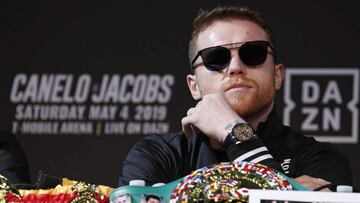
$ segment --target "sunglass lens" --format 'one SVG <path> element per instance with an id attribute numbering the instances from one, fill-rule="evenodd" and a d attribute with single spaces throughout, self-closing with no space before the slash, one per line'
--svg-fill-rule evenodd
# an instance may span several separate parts
<path id="1" fill-rule="evenodd" d="M 269 43 L 260 41 L 257 41 L 253 42 L 248 42 L 242 45 L 239 50 L 239 55 L 243 63 L 249 66 L 255 66 L 264 63 L 267 57 L 267 52 L 268 44 Z"/>
<path id="2" fill-rule="evenodd" d="M 231 54 L 229 50 L 227 48 L 223 47 L 210 47 L 212 48 L 205 49 L 201 52 L 201 56 L 204 64 L 207 69 L 214 71 L 219 71 L 227 67 L 229 63 L 231 58 Z"/>

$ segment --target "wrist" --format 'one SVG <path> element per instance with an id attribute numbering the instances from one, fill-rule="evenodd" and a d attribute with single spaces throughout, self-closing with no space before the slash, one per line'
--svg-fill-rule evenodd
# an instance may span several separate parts
<path id="1" fill-rule="evenodd" d="M 238 123 L 245 123 L 245 121 L 235 120 L 234 121 L 229 123 L 223 128 L 222 133 L 221 132 L 222 137 L 221 137 L 222 139 L 220 140 L 222 144 L 224 143 L 229 134 L 231 134 L 234 126 Z"/>
<path id="2" fill-rule="evenodd" d="M 248 142 L 248 141 L 253 139 L 256 138 L 255 132 L 251 125 L 247 123 L 241 122 L 242 123 L 237 123 L 232 126 L 230 130 L 228 130 L 228 133 L 223 142 L 223 147 L 225 150 L 229 149 L 232 145 L 236 145 L 241 143 Z M 230 127 L 228 126 L 227 126 L 228 128 Z"/>
<path id="3" fill-rule="evenodd" d="M 220 144 L 224 144 L 225 141 L 229 133 L 228 131 L 224 130 L 220 132 L 218 138 L 219 136 L 219 142 Z"/>
<path id="4" fill-rule="evenodd" d="M 238 120 L 234 120 L 233 122 L 230 122 L 222 128 L 220 129 L 219 130 L 217 134 L 218 142 L 221 144 L 223 144 L 225 141 L 229 133 L 231 133 L 232 129 L 237 123 L 242 122 Z"/>

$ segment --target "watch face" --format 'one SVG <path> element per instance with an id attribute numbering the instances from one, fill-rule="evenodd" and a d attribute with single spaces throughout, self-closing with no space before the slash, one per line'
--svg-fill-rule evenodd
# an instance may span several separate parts
<path id="1" fill-rule="evenodd" d="M 253 137 L 254 135 L 254 131 L 252 127 L 249 124 L 245 123 L 236 123 L 232 130 L 232 135 L 233 133 L 234 138 L 240 141 L 246 141 Z"/>

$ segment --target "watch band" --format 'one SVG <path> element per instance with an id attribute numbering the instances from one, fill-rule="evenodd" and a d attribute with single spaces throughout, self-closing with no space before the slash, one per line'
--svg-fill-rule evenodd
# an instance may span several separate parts
<path id="1" fill-rule="evenodd" d="M 228 149 L 233 145 L 235 145 L 241 143 L 246 142 L 256 137 L 255 131 L 250 124 L 242 122 L 236 122 L 236 123 L 232 125 L 230 124 L 226 126 L 227 131 L 228 129 L 228 134 L 225 139 L 223 143 L 223 149 L 227 150 Z"/>
<path id="2" fill-rule="evenodd" d="M 223 143 L 223 148 L 226 152 L 231 147 L 236 144 L 236 140 L 235 139 L 231 133 L 229 133 L 226 137 Z"/>
<path id="3" fill-rule="evenodd" d="M 225 151 L 229 150 L 230 148 L 231 147 L 238 144 L 243 143 L 245 143 L 238 140 L 233 136 L 231 132 L 226 136 L 226 137 L 224 141 L 222 146 Z M 257 137 L 255 133 L 254 136 L 250 139 L 248 141 L 259 138 Z"/>

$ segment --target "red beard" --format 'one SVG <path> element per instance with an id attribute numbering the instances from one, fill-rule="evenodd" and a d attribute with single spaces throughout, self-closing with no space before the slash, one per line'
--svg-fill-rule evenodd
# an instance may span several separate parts
<path id="1" fill-rule="evenodd" d="M 252 87 L 248 90 L 243 92 L 239 91 L 233 91 L 225 92 L 225 97 L 228 102 L 239 115 L 241 117 L 246 120 L 254 117 L 270 107 L 273 103 L 275 96 L 275 87 L 273 82 L 268 85 L 263 85 L 262 88 L 254 81 L 249 79 L 241 79 L 246 84 L 248 84 Z"/>

